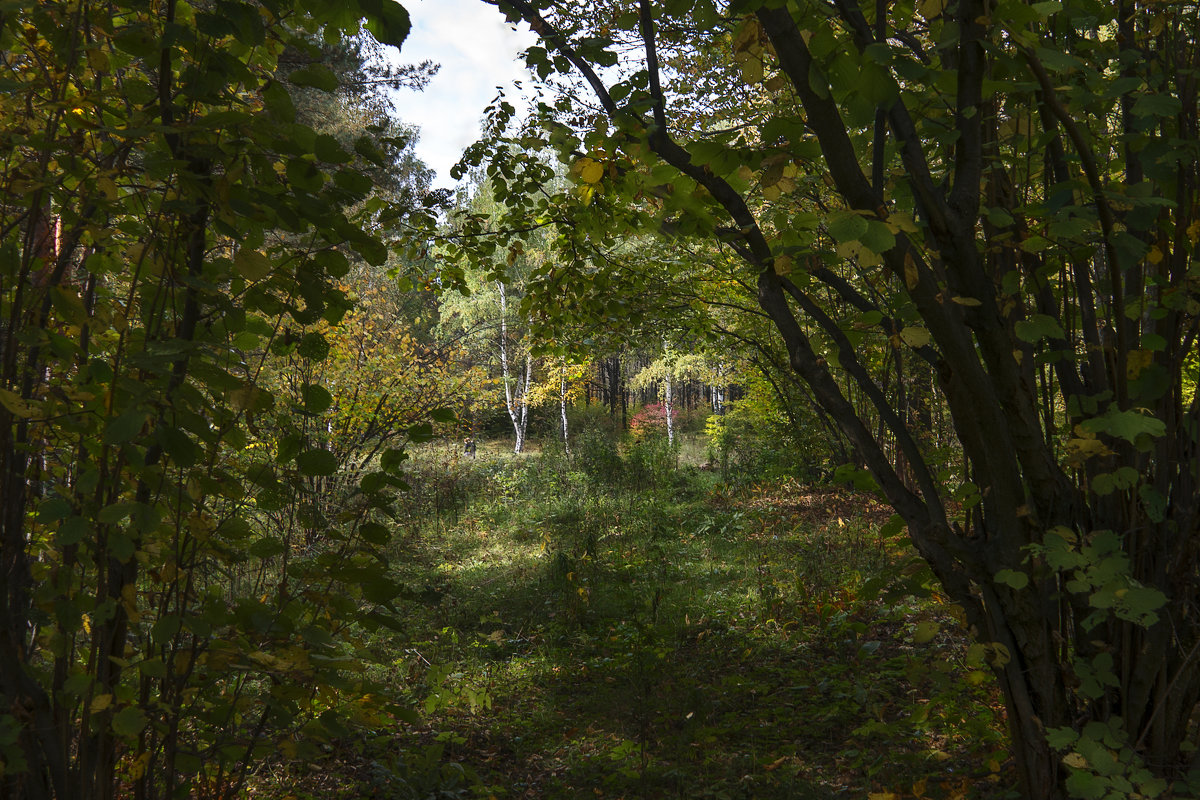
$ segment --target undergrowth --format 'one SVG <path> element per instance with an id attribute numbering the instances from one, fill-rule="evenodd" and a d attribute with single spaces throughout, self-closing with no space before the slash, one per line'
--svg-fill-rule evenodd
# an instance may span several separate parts
<path id="1" fill-rule="evenodd" d="M 327 761 L 290 773 L 286 780 L 295 797 L 441 798 L 450 797 L 910 798 L 1005 797 L 1010 784 L 1001 703 L 983 664 L 974 659 L 954 608 L 944 603 L 885 509 L 860 493 L 779 482 L 730 491 L 714 474 L 683 466 L 658 451 L 639 457 L 599 438 L 581 441 L 575 452 L 463 460 L 427 452 L 413 462 L 411 521 L 395 539 L 392 557 L 407 586 L 403 632 L 373 633 L 368 646 L 388 654 L 390 682 L 406 688 L 421 719 L 406 715 L 364 726 L 362 734 L 329 744 Z"/>

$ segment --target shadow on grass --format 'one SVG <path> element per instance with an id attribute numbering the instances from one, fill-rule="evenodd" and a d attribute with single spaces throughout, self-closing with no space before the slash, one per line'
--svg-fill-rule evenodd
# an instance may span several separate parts
<path id="1" fill-rule="evenodd" d="M 794 504 L 776 508 L 759 499 L 740 508 L 671 507 L 657 502 L 584 525 L 586 515 L 551 514 L 501 530 L 466 522 L 434 544 L 441 587 L 413 628 L 440 631 L 421 646 L 423 659 L 445 667 L 423 689 L 449 758 L 474 768 L 485 783 L 512 797 L 604 797 L 770 798 L 857 797 L 884 790 L 920 797 L 1001 796 L 1000 782 L 988 780 L 987 758 L 1003 759 L 995 694 L 962 683 L 962 634 L 945 633 L 919 647 L 910 640 L 915 621 L 936 612 L 911 605 L 891 606 L 858 597 L 863 575 L 890 558 L 861 519 L 831 515 L 823 521 L 797 513 Z"/>

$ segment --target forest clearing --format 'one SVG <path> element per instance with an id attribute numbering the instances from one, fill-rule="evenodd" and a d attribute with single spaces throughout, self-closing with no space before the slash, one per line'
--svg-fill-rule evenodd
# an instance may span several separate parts
<path id="1" fill-rule="evenodd" d="M 0 0 L 0 798 L 58 800 L 295 798 L 788 798 L 1109 800 L 1200 797 L 1200 9 L 1192 0 Z M 447 183 L 421 160 L 407 112 L 446 99 L 435 60 L 408 60 L 410 35 L 436 8 L 446 54 L 483 53 L 493 45 L 464 33 L 478 17 L 524 38 L 519 81 L 497 87 Z"/>
<path id="2" fill-rule="evenodd" d="M 411 729 L 397 720 L 374 727 L 372 737 L 337 740 L 300 771 L 268 770 L 261 776 L 263 796 L 330 797 L 468 797 L 472 787 L 499 797 L 685 797 L 689 798 L 1004 797 L 1013 780 L 1005 751 L 1002 705 L 979 657 L 969 653 L 960 622 L 899 535 L 879 535 L 891 512 L 869 497 L 841 488 L 805 488 L 791 480 L 734 489 L 692 464 L 646 476 L 582 454 L 571 457 L 552 450 L 521 459 L 495 451 L 479 462 L 449 460 L 444 449 L 424 467 L 454 477 L 455 504 L 425 517 L 403 541 L 409 631 L 429 632 L 424 642 L 404 636 L 371 643 L 395 657 L 390 666 L 429 715 L 413 750 Z M 911 595 L 895 589 L 904 573 Z"/>

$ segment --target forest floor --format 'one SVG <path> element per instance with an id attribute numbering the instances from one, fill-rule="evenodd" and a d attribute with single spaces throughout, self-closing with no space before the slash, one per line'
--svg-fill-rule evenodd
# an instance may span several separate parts
<path id="1" fill-rule="evenodd" d="M 996 798 L 1012 796 L 1002 704 L 985 665 L 975 658 L 956 612 L 937 592 L 886 508 L 864 494 L 782 480 L 733 490 L 701 469 L 645 471 L 633 482 L 559 457 L 474 461 L 453 480 L 461 501 L 433 503 L 440 510 L 398 538 L 394 559 L 411 588 L 405 634 L 378 638 L 372 646 L 389 649 L 392 682 L 403 688 L 422 715 L 418 725 L 399 722 L 328 746 L 328 758 L 274 776 L 276 795 L 300 798 L 862 798 Z"/>

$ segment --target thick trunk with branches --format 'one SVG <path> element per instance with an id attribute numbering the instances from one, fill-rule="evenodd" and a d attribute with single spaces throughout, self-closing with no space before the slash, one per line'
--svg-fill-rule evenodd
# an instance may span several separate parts
<path id="1" fill-rule="evenodd" d="M 746 3 L 731 24 L 705 2 L 682 20 L 647 0 L 598 34 L 579 21 L 587 16 L 555 3 L 503 0 L 501 8 L 528 21 L 550 51 L 583 77 L 613 129 L 596 184 L 637 204 L 647 193 L 676 232 L 682 223 L 741 256 L 794 371 L 849 440 L 950 596 L 962 606 L 1004 692 L 1025 794 L 1057 798 L 1067 787 L 1118 790 L 1109 767 L 1092 767 L 1082 753 L 1111 755 L 1123 780 L 1147 793 L 1184 767 L 1184 745 L 1200 691 L 1197 557 L 1200 541 L 1196 466 L 1200 413 L 1195 383 L 1198 322 L 1194 255 L 1200 235 L 1195 71 L 1200 67 L 1200 32 L 1193 8 L 1128 2 L 1099 11 L 970 0 L 892 18 L 886 4 L 865 8 L 854 2 Z M 960 509 L 909 414 L 902 414 L 855 342 L 867 327 L 929 366 L 953 423 L 974 490 Z M 731 39 L 747 93 L 776 93 L 726 132 L 696 139 L 671 105 L 690 102 L 664 91 L 659 49 L 684 66 L 691 52 L 717 52 Z M 619 51 L 642 71 L 624 83 L 598 69 Z M 641 160 L 675 168 L 670 194 L 659 191 L 662 179 Z M 817 207 L 786 196 L 809 176 Z"/>

